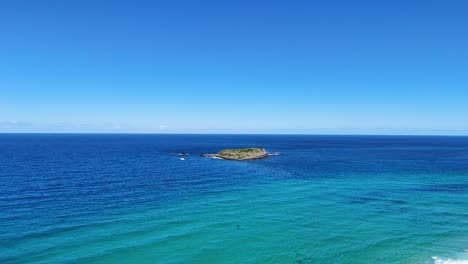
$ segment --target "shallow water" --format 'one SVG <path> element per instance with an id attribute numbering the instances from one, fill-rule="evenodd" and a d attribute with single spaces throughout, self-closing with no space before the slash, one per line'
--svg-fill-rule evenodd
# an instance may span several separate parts
<path id="1" fill-rule="evenodd" d="M 343 136 L 229 135 L 102 135 L 2 134 L 0 140 L 0 263 L 309 263 L 464 263 L 468 256 L 468 137 Z M 269 159 L 243 162 L 218 160 L 200 157 L 201 153 L 211 153 L 225 148 L 259 146 L 280 154 Z M 189 152 L 184 161 L 172 153 Z"/>

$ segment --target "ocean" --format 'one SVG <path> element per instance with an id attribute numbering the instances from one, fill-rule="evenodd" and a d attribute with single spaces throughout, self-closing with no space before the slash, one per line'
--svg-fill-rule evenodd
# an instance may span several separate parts
<path id="1" fill-rule="evenodd" d="M 418 264 L 431 263 L 468 263 L 468 137 L 418 136 L 264 135 L 66 134 L 0 134 L 0 263 L 280 263 L 302 264 L 341 263 L 345 264 L 378 263 Z M 205 153 L 213 153 L 225 148 L 261 147 L 280 154 L 267 159 L 248 161 L 229 161 L 200 157 Z M 188 153 L 182 161 L 178 153 Z"/>

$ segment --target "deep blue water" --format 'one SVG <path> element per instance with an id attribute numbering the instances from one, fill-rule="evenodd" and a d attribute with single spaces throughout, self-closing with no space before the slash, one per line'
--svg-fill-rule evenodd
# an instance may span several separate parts
<path id="1" fill-rule="evenodd" d="M 449 263 L 453 258 L 462 263 L 468 257 L 468 137 L 414 136 L 323 136 L 293 135 L 156 135 L 70 134 L 0 134 L 0 263 L 293 263 Z M 223 148 L 259 146 L 280 154 L 267 159 L 242 162 L 202 158 L 200 154 L 217 152 Z M 189 152 L 184 161 L 172 153 Z"/>

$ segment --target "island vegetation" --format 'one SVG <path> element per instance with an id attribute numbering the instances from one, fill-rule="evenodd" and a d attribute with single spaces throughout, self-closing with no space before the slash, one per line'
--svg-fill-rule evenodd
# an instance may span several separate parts
<path id="1" fill-rule="evenodd" d="M 264 148 L 239 148 L 235 149 L 225 149 L 221 151 L 216 154 L 204 154 L 201 156 L 207 157 L 223 159 L 228 160 L 250 160 L 261 159 L 270 157 L 270 156 Z"/>

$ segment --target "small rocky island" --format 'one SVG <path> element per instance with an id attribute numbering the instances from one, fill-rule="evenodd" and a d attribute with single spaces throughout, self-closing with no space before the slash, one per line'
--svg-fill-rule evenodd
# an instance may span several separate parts
<path id="1" fill-rule="evenodd" d="M 202 154 L 202 156 L 206 157 L 222 159 L 229 160 L 237 160 L 241 161 L 246 160 L 250 160 L 261 159 L 270 157 L 270 156 L 264 148 L 239 148 L 237 149 L 227 149 L 223 150 L 216 154 Z"/>

